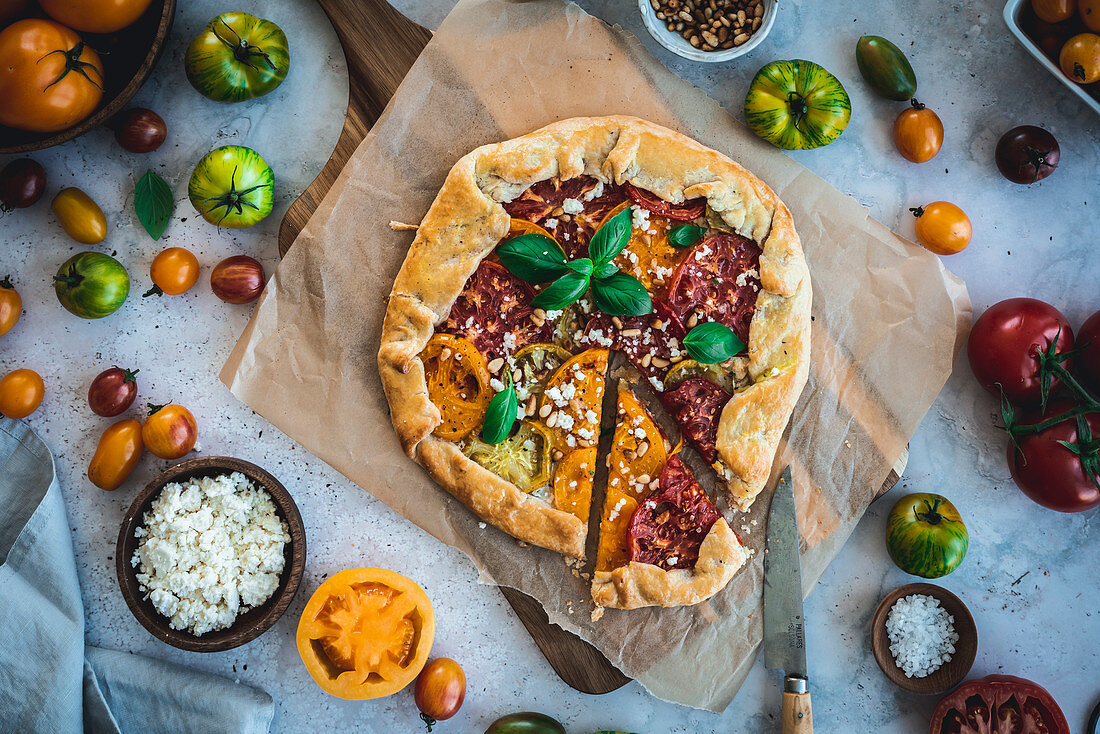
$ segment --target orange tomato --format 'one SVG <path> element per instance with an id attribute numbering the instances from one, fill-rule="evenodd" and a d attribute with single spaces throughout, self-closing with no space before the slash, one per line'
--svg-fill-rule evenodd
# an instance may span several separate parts
<path id="1" fill-rule="evenodd" d="M 1077 8 L 1077 0 L 1031 0 L 1031 5 L 1037 17 L 1046 22 L 1051 23 L 1058 23 L 1069 19 L 1075 12 Z"/>
<path id="2" fill-rule="evenodd" d="M 143 297 L 166 294 L 171 295 L 179 295 L 189 290 L 197 282 L 199 275 L 199 264 L 197 258 L 186 249 L 177 247 L 170 247 L 157 254 L 151 265 L 150 272 L 154 287 L 144 294 Z"/>
<path id="3" fill-rule="evenodd" d="M 68 235 L 75 240 L 84 244 L 96 244 L 105 239 L 107 232 L 106 218 L 102 210 L 91 197 L 82 190 L 75 187 L 68 187 L 63 189 L 56 195 L 51 204 L 51 209 Z"/>
<path id="4" fill-rule="evenodd" d="M 0 31 L 0 98 L 5 102 L 0 107 L 0 124 L 33 132 L 54 132 L 71 127 L 91 114 L 102 99 L 104 86 L 103 65 L 95 51 L 85 44 L 75 32 L 60 24 L 50 20 L 32 18 L 19 21 Z"/>
<path id="5" fill-rule="evenodd" d="M 0 414 L 11 419 L 22 419 L 32 414 L 41 404 L 44 394 L 44 384 L 40 376 L 35 372 L 29 369 L 17 369 L 0 378 Z"/>
<path id="6" fill-rule="evenodd" d="M 327 693 L 348 700 L 372 699 L 390 695 L 403 689 L 416 678 L 424 667 L 434 641 L 435 617 L 431 603 L 422 589 L 408 578 L 389 570 L 374 568 L 361 568 L 342 571 L 326 579 L 314 593 L 303 610 L 296 633 L 296 645 L 301 658 L 312 678 Z"/>
<path id="7" fill-rule="evenodd" d="M 916 233 L 918 241 L 927 249 L 939 255 L 950 255 L 960 252 L 969 245 L 972 235 L 972 226 L 970 220 L 962 209 L 951 203 L 943 201 L 936 201 L 925 206 L 910 209 L 916 218 Z"/>
<path id="8" fill-rule="evenodd" d="M 935 157 L 941 149 L 944 136 L 944 129 L 941 121 L 937 114 L 913 98 L 911 102 L 911 108 L 900 113 L 895 121 L 893 132 L 895 145 L 899 153 L 910 162 L 923 163 Z"/>
<path id="9" fill-rule="evenodd" d="M 142 440 L 151 453 L 163 459 L 178 459 L 192 450 L 197 440 L 198 433 L 197 424 L 192 414 L 185 407 L 175 404 L 159 406 L 149 403 L 150 413 L 142 427 Z"/>
<path id="10" fill-rule="evenodd" d="M 59 22 L 73 29 L 90 33 L 112 33 L 132 24 L 142 15 L 151 3 L 151 0 L 39 0 L 39 4 L 47 14 Z"/>
<path id="11" fill-rule="evenodd" d="M 556 509 L 570 512 L 587 524 L 589 516 L 593 483 L 597 460 L 596 447 L 576 449 L 567 454 L 558 463 L 553 472 L 553 505 Z"/>
<path id="12" fill-rule="evenodd" d="M 650 212 L 648 228 L 643 230 L 632 225 L 630 238 L 626 247 L 612 262 L 623 271 L 636 277 L 651 292 L 663 292 L 667 279 L 681 262 L 686 258 L 689 248 L 677 248 L 672 246 L 668 238 L 668 232 L 674 223 L 666 217 Z M 624 209 L 631 206 L 631 201 L 626 201 L 613 209 L 599 222 L 601 227 Z M 666 273 L 666 277 L 659 274 Z"/>
<path id="13" fill-rule="evenodd" d="M 463 670 L 457 662 L 449 658 L 439 658 L 429 662 L 417 677 L 414 692 L 414 700 L 421 713 L 421 717 L 429 726 L 436 721 L 448 720 L 457 713 L 463 702 L 466 689 L 466 678 Z"/>
<path id="14" fill-rule="evenodd" d="M 1100 33 L 1100 0 L 1080 0 L 1078 4 L 1078 10 L 1080 18 L 1086 27 L 1091 31 Z"/>
<path id="15" fill-rule="evenodd" d="M 1089 84 L 1100 80 L 1100 35 L 1093 33 L 1081 33 L 1070 38 L 1063 46 L 1059 55 L 1059 65 L 1065 75 L 1075 82 L 1081 84 Z"/>
<path id="16" fill-rule="evenodd" d="M 9 275 L 0 281 L 0 337 L 12 329 L 22 315 L 22 304 L 21 297 L 12 284 Z"/>
<path id="17" fill-rule="evenodd" d="M 90 481 L 102 490 L 113 491 L 126 481 L 134 469 L 144 450 L 141 421 L 133 419 L 125 419 L 115 423 L 106 429 L 99 440 L 96 450 L 89 464 L 87 474 Z"/>
<path id="18" fill-rule="evenodd" d="M 423 365 L 429 398 L 441 412 L 441 422 L 432 433 L 442 439 L 455 441 L 463 439 L 480 426 L 493 393 L 489 385 L 490 377 L 485 359 L 471 342 L 463 338 L 447 334 L 434 334 L 420 355 Z"/>
<path id="19" fill-rule="evenodd" d="M 601 411 L 609 353 L 607 349 L 589 349 L 569 359 L 550 378 L 541 399 L 538 421 L 552 431 L 553 447 L 563 452 L 570 452 L 577 447 L 587 447 L 596 443 L 600 431 L 599 416 Z M 560 391 L 568 385 L 572 385 L 573 395 L 564 406 L 557 403 L 563 402 Z M 550 406 L 550 411 L 544 418 L 543 413 L 546 406 Z M 564 419 L 567 415 L 573 420 Z M 557 399 L 551 399 L 552 393 Z M 564 428 L 563 423 L 571 427 Z"/>

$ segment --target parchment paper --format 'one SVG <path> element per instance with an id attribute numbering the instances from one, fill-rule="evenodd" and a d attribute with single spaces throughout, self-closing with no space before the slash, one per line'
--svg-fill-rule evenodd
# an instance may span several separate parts
<path id="1" fill-rule="evenodd" d="M 762 494 L 749 515 L 729 514 L 733 526 L 755 552 L 751 563 L 707 604 L 677 609 L 610 610 L 593 624 L 587 581 L 574 575 L 557 554 L 535 548 L 519 548 L 512 538 L 478 521 L 401 452 L 391 426 L 375 363 L 386 297 L 413 235 L 389 230 L 388 221 L 420 222 L 454 161 L 478 145 L 514 137 L 556 120 L 577 115 L 631 114 L 671 127 L 733 157 L 768 182 L 791 209 L 808 258 L 814 286 L 812 368 L 775 469 L 792 464 L 804 543 L 803 578 L 807 592 L 839 550 L 942 386 L 969 325 L 970 308 L 965 286 L 932 255 L 871 220 L 864 208 L 747 131 L 714 102 L 656 62 L 634 38 L 559 0 L 515 4 L 502 0 L 463 0 L 445 21 L 276 272 L 220 376 L 234 394 L 309 450 L 442 541 L 463 550 L 474 560 L 484 581 L 516 587 L 541 601 L 552 620 L 595 644 L 611 661 L 663 699 L 718 711 L 729 704 L 752 664 L 762 636 L 761 557 L 769 493 Z"/>

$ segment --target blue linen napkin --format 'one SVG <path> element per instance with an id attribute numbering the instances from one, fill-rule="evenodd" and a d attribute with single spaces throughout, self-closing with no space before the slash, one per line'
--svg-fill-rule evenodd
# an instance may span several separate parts
<path id="1" fill-rule="evenodd" d="M 273 717 L 273 701 L 266 692 L 213 675 L 129 653 L 96 648 L 84 645 L 84 612 L 67 518 L 50 451 L 25 424 L 0 417 L 0 732 L 81 732 L 125 734 L 132 732 L 229 732 L 250 734 L 268 731 Z"/>

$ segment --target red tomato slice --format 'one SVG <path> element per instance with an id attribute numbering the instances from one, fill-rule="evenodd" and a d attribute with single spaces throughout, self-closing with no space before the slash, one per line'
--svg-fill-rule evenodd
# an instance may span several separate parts
<path id="1" fill-rule="evenodd" d="M 984 678 L 964 683 L 939 702 L 931 718 L 929 729 L 930 734 L 1069 734 L 1070 728 L 1056 701 L 1044 688 L 1029 680 L 1009 675 L 989 675 Z"/>
<path id="2" fill-rule="evenodd" d="M 570 259 L 587 256 L 588 243 L 606 214 L 625 200 L 626 195 L 621 187 L 611 184 L 603 184 L 593 177 L 583 175 L 562 181 L 557 178 L 537 182 L 512 201 L 502 205 L 511 217 L 536 223 L 548 230 L 564 249 Z M 583 208 L 581 212 L 570 214 L 562 211 L 567 199 L 576 200 Z M 595 189 L 600 189 L 600 195 L 587 199 Z"/>
<path id="3" fill-rule="evenodd" d="M 632 516 L 628 527 L 629 561 L 652 564 L 667 570 L 678 568 L 694 568 L 703 541 L 710 529 L 720 516 L 713 503 L 697 482 L 690 468 L 684 464 L 677 454 L 668 459 L 659 479 L 658 489 L 641 503 Z"/>
<path id="4" fill-rule="evenodd" d="M 646 190 L 637 187 L 627 182 L 622 187 L 632 201 L 652 212 L 676 221 L 690 222 L 704 215 L 706 208 L 706 198 L 699 198 L 688 200 L 681 204 L 676 204 L 669 202 Z"/>
<path id="5" fill-rule="evenodd" d="M 461 336 L 473 343 L 489 363 L 496 358 L 515 353 L 529 343 L 550 341 L 551 325 L 546 321 L 539 327 L 531 318 L 533 311 L 531 304 L 534 294 L 532 287 L 515 276 L 499 263 L 483 260 L 467 283 L 452 307 L 447 319 L 438 327 L 436 331 Z"/>
<path id="6" fill-rule="evenodd" d="M 694 247 L 672 276 L 669 299 L 670 305 L 686 322 L 692 312 L 696 313 L 700 323 L 711 321 L 727 324 L 747 345 L 749 333 L 749 325 L 754 314 L 756 301 L 760 288 L 759 268 L 760 248 L 752 241 L 734 234 L 718 234 L 709 237 Z"/>
<path id="7" fill-rule="evenodd" d="M 672 390 L 660 394 L 661 402 L 677 422 L 684 436 L 689 439 L 707 462 L 713 464 L 717 459 L 716 441 L 721 411 L 732 396 L 722 388 L 709 380 L 701 378 L 694 378 L 683 381 Z"/>
<path id="8" fill-rule="evenodd" d="M 643 316 L 629 316 L 617 317 L 621 326 L 616 326 L 611 316 L 598 311 L 589 321 L 579 342 L 586 345 L 607 347 L 621 351 L 642 374 L 649 378 L 659 378 L 667 371 L 673 358 L 683 356 L 682 341 L 685 333 L 678 317 L 665 302 L 653 300 L 654 313 Z M 658 322 L 662 328 L 655 327 Z"/>

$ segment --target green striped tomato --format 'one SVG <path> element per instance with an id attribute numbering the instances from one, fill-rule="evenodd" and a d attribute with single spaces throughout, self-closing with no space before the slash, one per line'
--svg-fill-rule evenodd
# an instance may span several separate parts
<path id="1" fill-rule="evenodd" d="M 817 148 L 830 143 L 842 133 L 847 126 L 851 115 L 851 106 L 849 97 L 839 80 L 818 64 L 804 60 L 780 60 L 769 63 L 759 70 L 752 81 L 745 102 L 745 121 L 755 134 L 781 148 L 788 150 Z"/>
<path id="2" fill-rule="evenodd" d="M 914 493 L 901 498 L 892 509 L 887 519 L 886 542 L 891 559 L 905 572 L 926 578 L 936 578 L 949 574 L 959 566 L 965 556 L 968 546 L 968 532 L 956 508 L 945 497 L 930 493 Z"/>
<path id="3" fill-rule="evenodd" d="M 208 98 L 223 102 L 239 102 L 267 94 L 279 86 L 289 72 L 290 58 L 287 37 L 275 23 L 241 12 L 228 12 L 214 17 L 190 44 L 185 56 L 185 69 L 188 80 L 195 89 Z"/>
<path id="4" fill-rule="evenodd" d="M 98 319 L 114 313 L 125 301 L 129 292 L 129 276 L 123 265 L 113 258 L 103 253 L 88 251 L 74 256 L 62 264 L 54 279 L 55 292 L 60 303 L 74 315 L 87 319 Z"/>
<path id="5" fill-rule="evenodd" d="M 243 228 L 255 225 L 272 211 L 274 196 L 274 177 L 272 169 L 255 150 L 241 146 L 224 146 L 209 153 L 200 160 L 189 181 L 188 194 L 192 205 L 209 223 L 230 228 Z"/>

